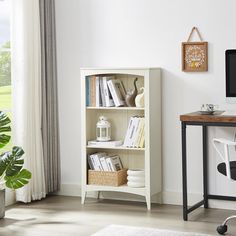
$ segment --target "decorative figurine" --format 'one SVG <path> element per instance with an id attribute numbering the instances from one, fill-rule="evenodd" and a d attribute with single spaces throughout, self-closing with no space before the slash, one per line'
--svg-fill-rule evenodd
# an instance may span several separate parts
<path id="1" fill-rule="evenodd" d="M 107 118 L 105 116 L 101 116 L 100 115 L 99 120 L 96 125 L 97 131 L 96 130 L 97 141 L 101 141 L 105 142 L 106 141 L 110 141 L 111 139 L 111 126 L 110 122 L 108 122 Z"/>
<path id="2" fill-rule="evenodd" d="M 134 89 L 132 90 L 127 91 L 126 95 L 125 96 L 125 101 L 128 107 L 135 107 L 135 98 L 137 95 L 137 87 L 136 85 L 138 78 L 135 78 L 134 83 Z"/>
<path id="3" fill-rule="evenodd" d="M 140 89 L 142 92 L 136 96 L 135 100 L 135 104 L 137 108 L 138 107 L 140 108 L 144 107 L 144 87 L 141 87 Z"/>

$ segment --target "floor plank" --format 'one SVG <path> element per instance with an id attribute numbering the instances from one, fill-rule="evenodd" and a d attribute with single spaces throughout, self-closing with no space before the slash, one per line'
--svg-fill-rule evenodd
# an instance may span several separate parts
<path id="1" fill-rule="evenodd" d="M 64 235 L 68 236 L 85 235 L 90 235 L 108 225 L 113 224 L 147 227 L 152 227 L 162 229 L 166 229 L 190 232 L 196 232 L 217 235 L 215 228 L 228 216 L 236 213 L 235 211 L 212 209 L 199 209 L 192 213 L 188 222 L 182 221 L 182 209 L 180 206 L 164 205 L 152 205 L 152 212 L 147 212 L 145 203 L 104 200 L 87 199 L 85 205 L 80 205 L 80 198 L 74 197 L 51 196 L 46 199 L 28 204 L 19 203 L 8 208 L 5 219 L 0 220 L 0 235 L 7 236 L 59 236 Z M 227 235 L 236 235 L 236 226 L 235 221 L 230 224 Z"/>

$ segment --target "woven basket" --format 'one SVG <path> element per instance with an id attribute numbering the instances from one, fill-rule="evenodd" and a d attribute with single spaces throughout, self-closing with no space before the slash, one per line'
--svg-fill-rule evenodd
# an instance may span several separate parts
<path id="1" fill-rule="evenodd" d="M 127 183 L 127 169 L 123 169 L 119 171 L 100 171 L 88 170 L 88 184 L 91 185 L 98 185 L 115 186 L 119 186 Z"/>

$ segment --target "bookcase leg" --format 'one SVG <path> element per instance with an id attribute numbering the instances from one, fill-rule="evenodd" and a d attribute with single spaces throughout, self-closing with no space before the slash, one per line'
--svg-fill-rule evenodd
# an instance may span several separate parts
<path id="1" fill-rule="evenodd" d="M 150 210 L 151 210 L 151 200 L 150 196 L 146 195 L 146 199 L 147 209 Z"/>
<path id="2" fill-rule="evenodd" d="M 83 191 L 82 193 L 81 200 L 81 204 L 84 204 L 85 202 L 86 195 L 86 191 Z"/>

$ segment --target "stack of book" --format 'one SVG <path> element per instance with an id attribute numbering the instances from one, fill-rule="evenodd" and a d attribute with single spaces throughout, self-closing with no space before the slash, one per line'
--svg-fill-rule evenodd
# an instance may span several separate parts
<path id="1" fill-rule="evenodd" d="M 115 78 L 115 76 L 90 76 L 86 77 L 86 106 L 97 107 L 111 107 L 115 106 L 117 107 L 121 106 L 125 106 L 125 90 L 123 85 L 120 80 Z"/>
<path id="2" fill-rule="evenodd" d="M 102 152 L 98 153 L 95 153 L 88 156 L 88 163 L 91 170 L 102 171 L 118 171 L 124 168 L 123 167 L 123 166 L 119 156 L 114 154 L 109 154 Z"/>
<path id="3" fill-rule="evenodd" d="M 145 142 L 145 128 L 144 117 L 132 116 L 129 121 L 128 127 L 126 133 L 123 146 L 127 147 L 136 148 L 144 148 Z"/>
<path id="4" fill-rule="evenodd" d="M 122 140 L 118 140 L 104 141 L 90 140 L 92 141 L 88 141 L 88 146 L 93 147 L 117 147 L 122 145 L 123 143 L 123 141 Z"/>

